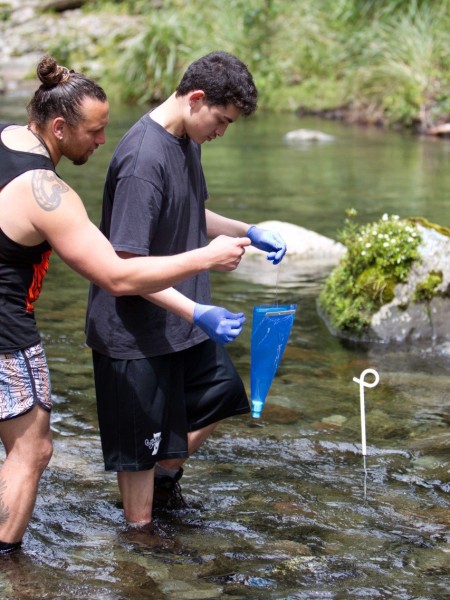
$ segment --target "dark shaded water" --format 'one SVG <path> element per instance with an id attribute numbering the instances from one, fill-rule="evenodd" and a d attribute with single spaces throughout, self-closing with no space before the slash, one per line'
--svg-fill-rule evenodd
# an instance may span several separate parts
<path id="1" fill-rule="evenodd" d="M 315 302 L 326 273 L 305 271 L 292 279 L 282 262 L 278 270 L 267 263 L 262 279 L 213 274 L 214 303 L 247 312 L 248 327 L 229 349 L 248 387 L 251 311 L 254 304 L 297 302 L 298 312 L 291 337 L 261 419 L 240 418 L 224 423 L 187 466 L 182 488 L 188 496 L 203 500 L 204 508 L 160 518 L 165 535 L 154 539 L 126 534 L 114 476 L 103 472 L 95 409 L 90 353 L 84 344 L 83 328 L 87 283 L 54 258 L 37 313 L 52 372 L 55 405 L 52 420 L 56 452 L 43 478 L 35 513 L 21 553 L 2 561 L 0 568 L 0 598 L 201 599 L 226 598 L 253 599 L 366 598 L 425 599 L 450 597 L 450 444 L 449 371 L 447 361 L 416 349 L 346 346 L 331 336 L 316 312 Z M 448 204 L 450 141 L 413 138 L 409 135 L 348 127 L 335 123 L 260 114 L 258 118 L 234 124 L 224 138 L 202 149 L 213 210 L 251 222 L 273 219 L 291 222 L 334 238 L 344 222 L 346 208 L 357 208 L 362 222 L 377 219 L 385 212 L 420 216 L 450 226 L 450 208 Z M 93 220 L 98 223 L 103 176 L 114 144 L 139 113 L 114 111 L 107 144 L 82 168 L 61 164 L 59 171 L 83 197 Z M 366 392 L 367 474 L 362 467 L 358 386 L 351 380 L 368 367 L 380 373 L 380 385 Z M 335 142 L 293 147 L 282 142 L 284 133 L 304 126 L 336 135 Z M 13 115 L 20 123 L 24 111 L 5 106 L 0 107 L 1 120 Z"/>

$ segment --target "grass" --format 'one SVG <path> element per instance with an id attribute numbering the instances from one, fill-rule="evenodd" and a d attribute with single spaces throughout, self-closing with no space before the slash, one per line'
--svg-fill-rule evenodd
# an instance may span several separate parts
<path id="1" fill-rule="evenodd" d="M 300 108 L 310 111 L 344 108 L 352 120 L 425 129 L 450 117 L 450 0 L 389 0 L 382 2 L 371 0 L 229 0 L 226 5 L 218 0 L 168 0 L 158 3 L 136 0 L 86 3 L 85 12 L 122 14 L 134 19 L 130 29 L 91 44 L 76 45 L 77 31 L 69 44 L 66 36 L 52 45 L 51 51 L 58 58 L 62 55 L 66 63 L 70 63 L 69 49 L 88 73 L 90 64 L 101 62 L 104 66 L 101 84 L 109 90 L 115 88 L 123 100 L 134 102 L 158 102 L 171 93 L 184 69 L 192 60 L 212 50 L 222 49 L 238 55 L 251 69 L 260 93 L 259 108 L 278 111 L 292 111 Z"/>

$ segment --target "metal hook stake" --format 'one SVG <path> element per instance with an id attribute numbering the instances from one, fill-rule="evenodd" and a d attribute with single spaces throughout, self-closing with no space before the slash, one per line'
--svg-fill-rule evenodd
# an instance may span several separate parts
<path id="1" fill-rule="evenodd" d="M 379 375 L 377 371 L 369 368 L 362 372 L 360 378 L 353 377 L 353 381 L 359 384 L 360 388 L 360 401 L 361 423 L 362 449 L 362 453 L 365 458 L 366 455 L 366 438 L 365 415 L 364 387 L 372 388 L 379 384 Z M 370 374 L 374 377 L 374 381 L 372 382 L 365 381 L 366 376 Z"/>

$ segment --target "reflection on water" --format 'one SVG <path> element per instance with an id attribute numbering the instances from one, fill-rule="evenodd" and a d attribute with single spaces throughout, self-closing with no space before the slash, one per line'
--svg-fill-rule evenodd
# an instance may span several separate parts
<path id="1" fill-rule="evenodd" d="M 115 476 L 103 472 L 95 409 L 90 353 L 84 344 L 83 325 L 87 285 L 54 257 L 37 313 L 52 371 L 55 405 L 52 420 L 56 452 L 43 478 L 35 513 L 21 553 L 1 560 L 0 591 L 1 598 L 206 599 L 225 597 L 244 599 L 375 598 L 447 598 L 450 569 L 449 373 L 447 361 L 413 349 L 347 345 L 332 337 L 317 314 L 315 302 L 326 272 L 307 270 L 294 274 L 266 263 L 260 280 L 213 273 L 214 302 L 247 313 L 249 326 L 229 350 L 249 387 L 251 309 L 255 304 L 298 303 L 294 328 L 260 420 L 243 417 L 225 422 L 189 464 L 182 484 L 188 498 L 201 499 L 203 508 L 158 518 L 159 535 L 128 533 L 119 507 Z M 202 148 L 213 209 L 253 222 L 269 219 L 289 221 L 334 238 L 343 221 L 345 208 L 355 207 L 365 221 L 387 212 L 419 215 L 450 225 L 450 208 L 445 203 L 450 182 L 449 143 L 311 120 L 299 121 L 293 116 L 263 116 L 235 124 L 223 139 Z M 114 116 L 107 145 L 82 169 L 64 163 L 58 170 L 82 195 L 94 220 L 98 222 L 102 183 L 108 159 L 117 139 L 137 115 L 129 113 L 126 118 Z M 367 474 L 361 452 L 359 390 L 352 380 L 369 367 L 379 371 L 380 383 L 366 394 Z M 287 131 L 301 127 L 318 128 L 337 137 L 333 143 L 297 147 L 286 146 L 281 139 Z"/>

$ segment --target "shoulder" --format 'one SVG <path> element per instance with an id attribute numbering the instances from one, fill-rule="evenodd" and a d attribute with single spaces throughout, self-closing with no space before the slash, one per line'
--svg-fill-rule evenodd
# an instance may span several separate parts
<path id="1" fill-rule="evenodd" d="M 85 219 L 85 210 L 80 198 L 72 189 L 51 170 L 41 169 L 36 169 L 27 172 L 16 178 L 2 193 L 2 205 L 9 206 L 8 211 L 3 214 L 1 222 L 6 224 L 14 234 L 12 238 L 26 245 L 34 245 L 47 239 L 52 246 L 55 232 L 59 232 L 62 236 L 67 235 L 70 230 L 79 219 Z"/>
<path id="2" fill-rule="evenodd" d="M 52 211 L 59 207 L 63 200 L 64 196 L 78 198 L 78 196 L 54 171 L 41 169 L 37 169 L 29 172 L 30 178 L 31 194 L 39 207 L 46 211 Z"/>
<path id="3" fill-rule="evenodd" d="M 131 127 L 121 140 L 113 153 L 108 172 L 108 179 L 122 179 L 128 177 L 135 177 L 150 182 L 164 178 L 164 174 L 170 167 L 174 159 L 173 154 L 168 147 L 169 142 L 167 133 L 157 124 L 153 122 L 147 114 Z"/>

